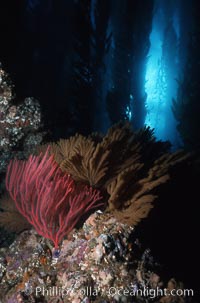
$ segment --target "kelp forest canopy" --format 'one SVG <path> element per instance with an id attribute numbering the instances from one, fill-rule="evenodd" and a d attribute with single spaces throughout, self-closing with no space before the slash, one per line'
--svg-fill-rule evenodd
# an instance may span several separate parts
<path id="1" fill-rule="evenodd" d="M 184 147 L 190 150 L 199 146 L 199 84 L 200 39 L 199 34 L 199 1 L 163 0 L 119 0 L 115 1 L 87 0 L 58 1 L 54 0 L 25 0 L 18 3 L 9 0 L 1 4 L 1 42 L 0 59 L 4 68 L 10 75 L 15 87 L 17 98 L 20 100 L 31 95 L 41 103 L 45 124 L 45 128 L 50 131 L 51 139 L 65 138 L 78 132 L 86 136 L 94 131 L 105 133 L 111 125 L 121 120 L 130 122 L 136 131 L 145 126 L 150 126 L 154 131 L 157 139 L 171 142 L 173 149 Z"/>

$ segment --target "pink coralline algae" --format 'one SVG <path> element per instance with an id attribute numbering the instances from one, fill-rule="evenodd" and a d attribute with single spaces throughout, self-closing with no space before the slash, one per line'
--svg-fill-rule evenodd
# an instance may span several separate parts
<path id="1" fill-rule="evenodd" d="M 118 221 L 111 213 L 96 211 L 84 222 L 83 226 L 78 229 L 74 229 L 66 240 L 62 241 L 60 248 L 60 253 L 56 263 L 52 263 L 52 253 L 49 249 L 49 244 L 47 239 L 43 238 L 34 230 L 27 230 L 21 233 L 9 247 L 0 249 L 0 283 L 0 302 L 3 303 L 62 303 L 158 303 L 190 303 L 199 302 L 188 296 L 162 296 L 162 289 L 183 289 L 182 283 L 177 282 L 171 278 L 167 285 L 159 273 L 161 269 L 166 278 L 168 275 L 168 270 L 160 267 L 154 260 L 149 249 L 144 250 L 142 245 L 136 237 L 135 229 Z"/>
<path id="2" fill-rule="evenodd" d="M 34 156 L 30 156 L 27 161 L 15 160 L 10 161 L 7 169 L 6 180 L 6 187 L 15 203 L 18 210 L 34 227 L 38 234 L 53 241 L 55 248 L 58 248 L 59 245 L 64 236 L 70 232 L 85 214 L 86 215 L 90 210 L 95 209 L 103 205 L 102 198 L 99 191 L 87 186 L 76 184 L 69 174 L 63 173 L 55 161 L 53 157 L 49 155 L 48 149 L 44 155 Z"/>

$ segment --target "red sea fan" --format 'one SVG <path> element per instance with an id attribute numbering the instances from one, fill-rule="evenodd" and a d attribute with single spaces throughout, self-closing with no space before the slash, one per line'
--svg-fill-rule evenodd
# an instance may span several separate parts
<path id="1" fill-rule="evenodd" d="M 102 199 L 99 191 L 87 186 L 77 186 L 69 174 L 63 173 L 55 161 L 52 155 L 50 157 L 48 149 L 44 155 L 34 156 L 30 156 L 27 161 L 17 160 L 12 160 L 8 165 L 6 177 L 6 187 L 15 203 L 18 210 L 34 227 L 38 233 L 44 237 L 52 240 L 56 249 L 58 247 L 59 243 L 67 233 L 69 233 L 78 222 L 83 215 L 87 214 L 89 210 L 103 205 L 103 203 L 98 201 Z"/>

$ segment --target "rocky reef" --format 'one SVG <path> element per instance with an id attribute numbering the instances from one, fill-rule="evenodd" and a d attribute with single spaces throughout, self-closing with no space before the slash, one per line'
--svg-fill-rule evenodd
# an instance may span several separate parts
<path id="1" fill-rule="evenodd" d="M 0 249 L 0 303 L 31 303 L 35 302 L 46 303 L 54 302 L 73 303 L 86 303 L 95 302 L 108 303 L 121 302 L 125 303 L 150 302 L 160 302 L 165 303 L 180 302 L 191 302 L 189 296 L 185 294 L 182 284 L 172 279 L 167 283 L 162 278 L 159 273 L 159 266 L 153 259 L 149 250 L 142 249 L 140 243 L 135 237 L 135 233 L 134 228 L 119 222 L 110 214 L 97 211 L 90 216 L 79 230 L 75 229 L 70 233 L 67 240 L 63 240 L 60 250 L 53 248 L 48 240 L 40 236 L 33 230 L 28 230 L 21 233 L 9 247 Z"/>

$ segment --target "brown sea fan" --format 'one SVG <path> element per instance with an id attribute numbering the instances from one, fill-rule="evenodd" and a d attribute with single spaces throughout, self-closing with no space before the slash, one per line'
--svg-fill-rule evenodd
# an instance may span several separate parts
<path id="1" fill-rule="evenodd" d="M 187 159 L 188 155 L 181 151 L 174 153 L 168 153 L 169 145 L 167 142 L 156 141 L 153 135 L 153 131 L 148 128 L 144 128 L 134 133 L 129 123 L 122 124 L 120 123 L 110 128 L 104 137 L 98 136 L 97 140 L 91 136 L 87 137 L 78 134 L 66 140 L 62 139 L 56 143 L 51 144 L 51 148 L 50 152 L 55 155 L 55 158 L 63 171 L 69 173 L 78 182 L 92 186 L 101 190 L 108 202 L 108 211 L 112 211 L 121 221 L 135 225 L 142 219 L 146 217 L 153 206 L 153 202 L 157 196 L 159 186 L 166 182 L 170 179 L 170 174 L 171 168 L 175 167 L 177 164 L 182 163 Z"/>
<path id="2" fill-rule="evenodd" d="M 18 211 L 14 202 L 8 193 L 7 193 L 1 198 L 0 203 L 0 226 L 5 228 L 10 231 L 13 232 L 19 233 L 24 230 L 32 228 L 31 227 L 31 226 L 24 216 L 21 215 L 19 211 Z"/>

